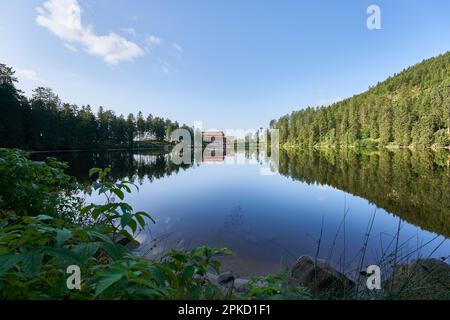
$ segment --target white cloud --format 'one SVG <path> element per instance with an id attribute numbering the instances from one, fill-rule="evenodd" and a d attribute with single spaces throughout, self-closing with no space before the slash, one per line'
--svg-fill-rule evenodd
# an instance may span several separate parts
<path id="1" fill-rule="evenodd" d="M 154 35 L 146 35 L 145 38 L 144 43 L 144 47 L 147 52 L 149 52 L 152 48 L 161 44 L 162 40 L 158 37 Z"/>
<path id="2" fill-rule="evenodd" d="M 316 103 L 317 106 L 328 106 L 341 101 L 344 100 L 340 97 L 336 97 L 334 98 L 325 98 L 319 99 Z"/>
<path id="3" fill-rule="evenodd" d="M 17 70 L 17 75 L 21 78 L 28 81 L 36 82 L 40 82 L 42 81 L 40 77 L 38 76 L 37 72 L 31 69 L 20 69 L 22 70 Z"/>
<path id="4" fill-rule="evenodd" d="M 132 27 L 128 27 L 130 28 L 122 28 L 122 31 L 134 37 L 138 34 L 137 33 L 136 30 Z"/>
<path id="5" fill-rule="evenodd" d="M 183 53 L 184 50 L 183 49 L 180 45 L 174 42 L 172 45 L 174 49 L 178 51 L 179 53 Z"/>
<path id="6" fill-rule="evenodd" d="M 132 61 L 133 59 L 144 55 L 144 51 L 136 43 L 129 41 L 113 32 L 106 35 L 96 35 L 93 30 L 92 26 L 86 26 L 82 24 L 81 17 L 81 8 L 76 0 L 47 0 L 42 7 L 37 7 L 38 15 L 36 19 L 38 24 L 46 28 L 61 39 L 70 46 L 80 45 L 87 52 L 92 55 L 102 57 L 106 63 L 114 65 L 122 61 Z"/>
<path id="7" fill-rule="evenodd" d="M 65 47 L 69 50 L 75 52 L 77 52 L 78 51 L 76 47 L 68 43 L 64 43 L 64 47 Z"/>
<path id="8" fill-rule="evenodd" d="M 147 36 L 146 40 L 148 44 L 155 45 L 159 45 L 161 43 L 161 39 L 153 35 L 148 35 L 150 36 Z"/>
<path id="9" fill-rule="evenodd" d="M 162 73 L 166 75 L 169 74 L 169 68 L 165 66 L 162 66 L 164 67 L 160 67 L 162 68 L 160 69 Z"/>

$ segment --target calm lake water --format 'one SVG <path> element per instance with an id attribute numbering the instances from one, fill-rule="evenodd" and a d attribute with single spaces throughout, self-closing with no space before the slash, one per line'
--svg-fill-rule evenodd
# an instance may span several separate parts
<path id="1" fill-rule="evenodd" d="M 450 209 L 450 160 L 448 151 L 437 152 L 383 151 L 359 153 L 350 150 L 337 152 L 299 151 L 281 152 L 279 166 L 272 175 L 261 175 L 261 168 L 269 167 L 268 159 L 254 154 L 233 154 L 220 159 L 206 159 L 193 164 L 180 166 L 173 163 L 170 154 L 151 152 L 64 153 L 50 155 L 70 163 L 69 173 L 88 183 L 88 170 L 92 167 L 111 167 L 113 178 L 133 180 L 141 189 L 125 199 L 136 209 L 149 212 L 157 221 L 140 232 L 137 238 L 141 243 L 138 253 L 147 257 L 157 258 L 171 248 L 186 249 L 202 245 L 230 248 L 238 256 L 221 258 L 224 270 L 232 270 L 240 276 L 260 275 L 277 272 L 292 265 L 300 255 L 309 255 L 328 260 L 339 269 L 349 272 L 358 268 L 363 257 L 365 266 L 382 261 L 392 262 L 392 253 L 397 251 L 397 261 L 405 261 L 423 257 L 449 257 L 450 251 Z M 38 159 L 49 155 L 38 154 L 33 157 Z M 362 250 L 366 241 L 368 249 Z"/>

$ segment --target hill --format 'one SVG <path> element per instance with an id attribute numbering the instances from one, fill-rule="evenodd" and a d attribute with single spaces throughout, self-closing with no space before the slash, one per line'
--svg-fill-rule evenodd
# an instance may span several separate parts
<path id="1" fill-rule="evenodd" d="M 411 146 L 420 148 L 431 147 L 444 147 L 450 145 L 450 52 L 442 55 L 426 60 L 407 69 L 398 74 L 391 77 L 371 88 L 365 92 L 329 106 L 311 107 L 301 110 L 271 121 L 270 127 L 280 129 L 280 143 L 289 146 L 331 146 L 335 145 L 348 146 Z"/>

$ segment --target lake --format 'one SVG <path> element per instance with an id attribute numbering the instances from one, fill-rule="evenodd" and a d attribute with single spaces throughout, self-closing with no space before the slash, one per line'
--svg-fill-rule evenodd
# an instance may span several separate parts
<path id="1" fill-rule="evenodd" d="M 270 167 L 270 160 L 255 152 L 233 153 L 218 159 L 207 158 L 189 165 L 175 165 L 171 154 L 162 152 L 88 152 L 32 155 L 36 159 L 52 156 L 69 163 L 68 173 L 85 182 L 89 182 L 88 172 L 91 167 L 111 167 L 113 178 L 131 180 L 139 186 L 140 191 L 125 198 L 136 210 L 149 212 L 157 221 L 138 233 L 137 239 L 141 244 L 136 253 L 146 257 L 158 258 L 172 248 L 187 249 L 202 245 L 228 248 L 236 253 L 236 257 L 221 257 L 224 271 L 230 270 L 242 277 L 274 273 L 291 266 L 300 255 L 309 255 L 327 260 L 339 269 L 348 272 L 356 270 L 362 265 L 399 263 L 422 257 L 448 257 L 450 253 L 450 241 L 446 240 L 450 235 L 450 156 L 448 151 L 431 152 L 413 152 L 409 150 L 357 152 L 348 149 L 337 151 L 323 151 L 301 150 L 280 152 L 279 165 L 271 175 L 261 175 L 261 169 Z"/>

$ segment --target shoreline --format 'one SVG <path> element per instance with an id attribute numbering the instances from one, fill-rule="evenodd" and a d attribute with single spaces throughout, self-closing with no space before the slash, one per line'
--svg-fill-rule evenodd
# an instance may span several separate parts
<path id="1" fill-rule="evenodd" d="M 446 150 L 450 151 L 450 146 L 446 147 L 432 147 L 434 146 L 429 147 L 419 148 L 411 146 L 399 146 L 395 145 L 379 146 L 369 147 L 365 146 L 349 145 L 343 145 L 321 146 L 307 146 L 287 144 L 280 144 L 280 148 L 285 150 L 294 149 L 306 149 L 323 150 L 327 150 L 350 149 L 371 150 L 375 151 L 383 149 L 391 150 L 395 150 L 406 149 L 413 151 L 420 151 L 431 150 L 433 151 Z"/>
<path id="2" fill-rule="evenodd" d="M 54 153 L 67 153 L 90 152 L 103 152 L 126 151 L 143 151 L 154 150 L 169 149 L 174 146 L 170 144 L 160 144 L 162 145 L 157 145 L 148 147 L 130 148 L 119 148 L 97 149 L 82 149 L 60 150 L 24 150 L 27 152 L 31 154 Z M 166 150 L 169 151 L 171 150 Z"/>

